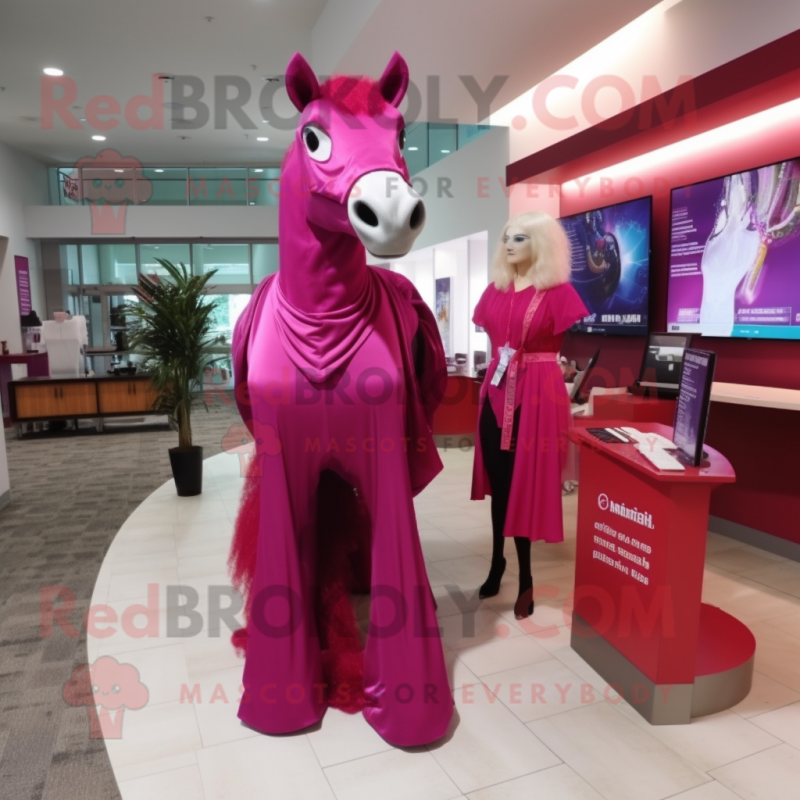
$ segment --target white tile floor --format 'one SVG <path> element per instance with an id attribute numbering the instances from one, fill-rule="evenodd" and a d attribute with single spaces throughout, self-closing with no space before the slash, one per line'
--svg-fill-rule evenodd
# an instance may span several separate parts
<path id="1" fill-rule="evenodd" d="M 447 737 L 431 746 L 399 750 L 385 743 L 361 717 L 330 710 L 319 727 L 293 736 L 266 737 L 240 725 L 236 716 L 242 663 L 232 651 L 225 626 L 217 638 L 205 626 L 196 637 L 171 636 L 165 600 L 168 586 L 183 586 L 205 618 L 214 586 L 227 586 L 226 559 L 241 481 L 237 457 L 223 454 L 205 462 L 205 494 L 196 498 L 178 498 L 169 482 L 141 504 L 119 532 L 102 567 L 93 595 L 93 605 L 107 604 L 118 620 L 110 637 L 89 639 L 89 661 L 108 655 L 136 667 L 150 694 L 145 708 L 124 711 L 121 738 L 105 740 L 124 800 L 199 800 L 408 798 L 492 800 L 522 798 L 606 800 L 779 800 L 800 795 L 800 565 L 710 533 L 704 597 L 748 623 L 758 640 L 754 686 L 750 696 L 735 708 L 682 726 L 652 727 L 607 688 L 600 676 L 569 648 L 568 610 L 563 605 L 573 586 L 576 495 L 563 498 L 567 541 L 557 545 L 534 544 L 534 579 L 540 592 L 533 619 L 520 623 L 513 618 L 515 587 L 513 558 L 501 593 L 479 607 L 471 629 L 461 609 L 488 573 L 490 548 L 489 504 L 468 501 L 472 452 L 443 451 L 445 470 L 416 501 L 419 527 L 438 608 L 457 713 Z M 457 583 L 465 597 L 455 599 L 444 587 Z M 148 583 L 157 602 L 148 603 Z"/>

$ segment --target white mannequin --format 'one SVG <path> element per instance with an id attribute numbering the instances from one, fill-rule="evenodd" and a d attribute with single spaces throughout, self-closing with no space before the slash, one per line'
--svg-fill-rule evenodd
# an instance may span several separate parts
<path id="1" fill-rule="evenodd" d="M 508 264 L 513 266 L 516 274 L 514 278 L 515 291 L 519 292 L 533 285 L 533 254 L 530 236 L 521 227 L 509 226 L 503 239 L 505 245 Z"/>

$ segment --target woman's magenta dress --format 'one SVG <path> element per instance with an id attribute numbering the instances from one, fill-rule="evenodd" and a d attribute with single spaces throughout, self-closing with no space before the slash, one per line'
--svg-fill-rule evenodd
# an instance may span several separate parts
<path id="1" fill-rule="evenodd" d="M 513 408 L 520 408 L 519 430 L 515 443 L 516 454 L 504 534 L 555 543 L 563 540 L 561 488 L 562 472 L 567 461 L 567 431 L 571 423 L 570 402 L 561 370 L 554 356 L 559 352 L 567 329 L 589 313 L 574 288 L 568 282 L 545 291 L 533 316 L 524 344 L 521 340 L 525 315 L 537 291 L 533 286 L 517 292 L 512 283 L 507 291 L 499 291 L 492 282 L 484 292 L 475 309 L 473 321 L 487 331 L 492 347 L 492 357 L 480 395 L 479 420 L 485 402 L 489 401 L 498 423 L 502 425 L 507 398 L 506 385 L 510 374 L 505 375 L 498 386 L 492 386 L 491 381 L 500 358 L 499 349 L 508 342 L 511 348 L 530 354 L 536 353 L 547 354 L 539 361 L 519 364 Z M 478 435 L 476 439 L 471 498 L 478 501 L 491 494 Z"/>

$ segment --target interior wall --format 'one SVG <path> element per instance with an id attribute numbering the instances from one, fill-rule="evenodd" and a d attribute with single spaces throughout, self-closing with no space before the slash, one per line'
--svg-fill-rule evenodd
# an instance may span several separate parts
<path id="1" fill-rule="evenodd" d="M 484 332 L 477 331 L 472 319 L 478 302 L 488 284 L 487 274 L 490 268 L 488 243 L 486 234 L 481 236 L 472 238 L 468 241 L 469 255 L 469 299 L 468 320 L 470 369 L 475 370 L 474 354 L 476 350 L 486 353 L 485 364 L 491 360 L 491 355 L 488 351 L 489 344 L 488 335 Z"/>
<path id="2" fill-rule="evenodd" d="M 445 242 L 466 237 L 481 231 L 488 231 L 489 242 L 497 242 L 508 218 L 510 189 L 505 184 L 505 170 L 509 158 L 507 129 L 499 128 L 489 131 L 450 155 L 414 176 L 414 187 L 422 194 L 426 209 L 427 224 L 416 242 L 412 252 Z"/>
<path id="3" fill-rule="evenodd" d="M 744 124 L 728 126 L 646 156 L 562 186 L 562 213 L 568 215 L 646 194 L 653 193 L 653 213 L 650 311 L 653 331 L 665 330 L 669 259 L 670 192 L 672 188 L 800 156 L 800 100 L 747 119 Z M 728 458 L 736 472 L 738 482 L 717 488 L 712 494 L 710 511 L 714 517 L 800 544 L 800 503 L 794 457 L 800 438 L 795 412 L 717 403 L 712 403 L 706 440 Z M 717 353 L 715 380 L 722 382 L 800 389 L 800 341 L 704 337 L 695 335 L 692 344 Z M 590 383 L 628 386 L 637 375 L 645 344 L 644 337 L 571 335 L 562 351 L 582 363 L 599 345 L 602 349 L 597 374 Z"/>
<path id="4" fill-rule="evenodd" d="M 7 504 L 10 498 L 9 494 L 10 490 L 10 479 L 7 461 L 6 447 L 4 435 L 0 435 L 0 510 Z M 0 419 L 2 419 L 3 410 L 2 407 L 2 402 L 0 399 Z M 0 434 L 4 432 L 0 429 Z"/>
<path id="5" fill-rule="evenodd" d="M 446 355 L 454 357 L 456 353 L 468 354 L 469 350 L 469 330 L 465 321 L 469 319 L 469 260 L 468 241 L 463 239 L 438 245 L 434 249 L 434 280 L 450 278 L 450 342 Z"/>
<path id="6" fill-rule="evenodd" d="M 664 149 L 654 158 L 641 158 L 563 185 L 561 193 L 561 214 L 568 215 L 649 194 L 653 194 L 653 225 L 651 238 L 650 313 L 652 331 L 665 330 L 669 258 L 670 194 L 672 188 L 713 178 L 724 174 L 800 156 L 800 102 L 786 107 L 787 113 L 765 112 L 750 118 L 744 127 L 733 125 Z M 792 368 L 800 358 L 800 341 L 756 340 L 695 337 L 696 342 L 718 354 L 716 377 L 717 381 L 800 389 L 800 369 Z M 582 360 L 601 346 L 600 375 L 591 382 L 610 381 L 615 385 L 626 385 L 637 376 L 645 343 L 645 337 L 600 336 L 574 333 L 568 340 L 565 354 Z"/>
<path id="7" fill-rule="evenodd" d="M 5 249 L 0 243 L 0 340 L 8 341 L 11 352 L 20 352 L 22 346 L 14 260 L 14 256 L 28 257 L 33 308 L 41 315 L 45 306 L 43 277 L 38 243 L 26 237 L 23 216 L 24 207 L 31 204 L 44 204 L 47 200 L 47 177 L 45 165 L 10 147 L 0 143 L 0 239 L 7 238 Z"/>

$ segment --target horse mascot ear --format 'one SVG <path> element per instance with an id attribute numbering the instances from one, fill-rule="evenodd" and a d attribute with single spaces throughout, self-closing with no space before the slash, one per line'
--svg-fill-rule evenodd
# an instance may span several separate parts
<path id="1" fill-rule="evenodd" d="M 301 54 L 296 52 L 288 64 L 285 78 L 288 95 L 295 107 L 302 113 L 306 106 L 321 96 L 319 82 L 312 68 Z M 409 72 L 407 64 L 403 57 L 395 50 L 377 84 L 382 98 L 391 105 L 397 108 L 405 96 L 409 83 Z"/>
<path id="2" fill-rule="evenodd" d="M 306 60 L 300 53 L 296 52 L 288 64 L 285 78 L 287 91 L 290 99 L 298 111 L 302 112 L 308 104 L 320 97 L 320 87 L 316 76 L 313 70 Z"/>
<path id="3" fill-rule="evenodd" d="M 399 106 L 405 96 L 409 82 L 409 72 L 407 64 L 403 57 L 395 50 L 378 82 L 381 95 L 387 103 L 395 107 Z"/>

